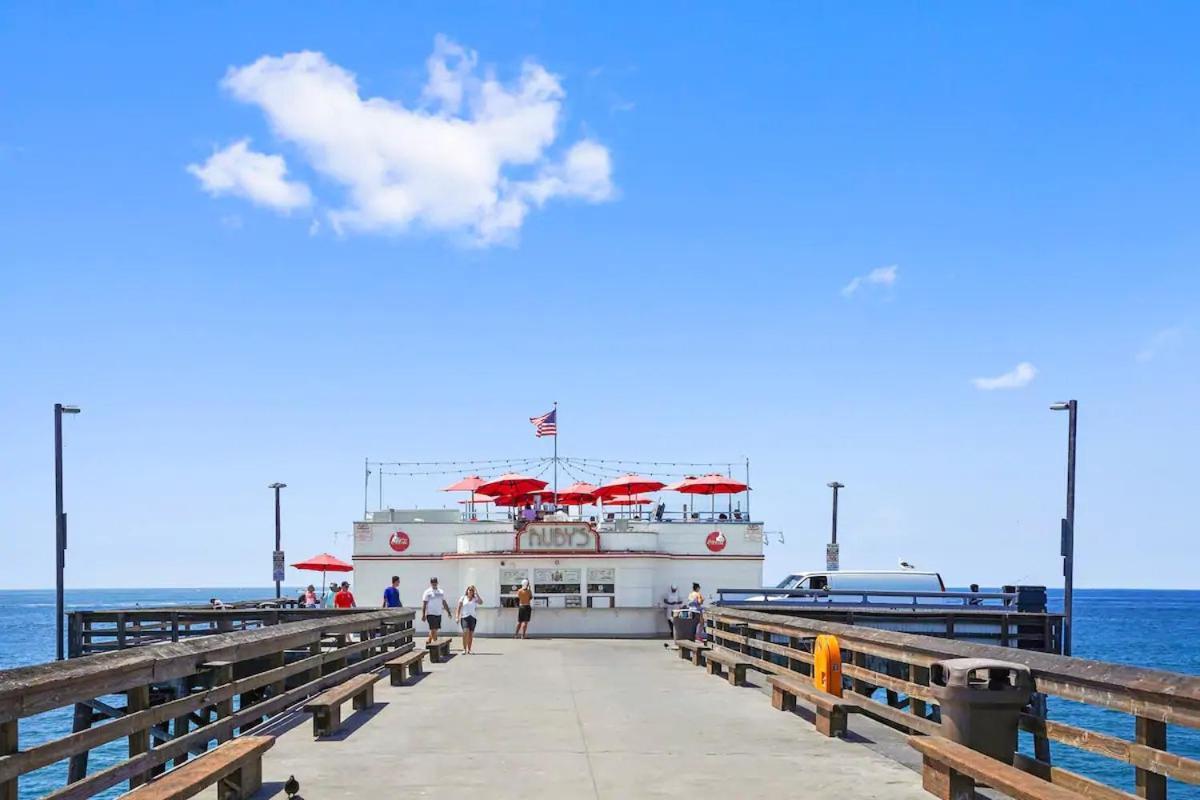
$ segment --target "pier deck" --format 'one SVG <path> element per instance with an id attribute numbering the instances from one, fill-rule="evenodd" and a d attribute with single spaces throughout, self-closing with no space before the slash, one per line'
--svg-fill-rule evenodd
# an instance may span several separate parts
<path id="1" fill-rule="evenodd" d="M 575 798 L 816 796 L 926 800 L 919 774 L 858 743 L 825 738 L 799 717 L 778 713 L 754 687 L 735 688 L 664 652 L 662 641 L 480 639 L 473 655 L 456 654 L 448 663 L 436 664 L 413 686 L 377 685 L 374 709 L 349 715 L 339 735 L 314 742 L 306 715 L 292 715 L 269 727 L 280 737 L 264 758 L 264 788 L 255 798 L 283 798 L 282 782 L 294 773 L 306 798 L 487 796 L 490 800 L 554 796 Z"/>

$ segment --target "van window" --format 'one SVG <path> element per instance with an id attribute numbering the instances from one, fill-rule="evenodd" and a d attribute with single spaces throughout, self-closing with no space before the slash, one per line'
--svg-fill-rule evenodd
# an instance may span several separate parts
<path id="1" fill-rule="evenodd" d="M 828 584 L 828 580 L 826 576 L 822 575 L 813 575 L 807 581 L 807 586 L 805 587 L 813 590 L 823 590 L 827 588 Z"/>

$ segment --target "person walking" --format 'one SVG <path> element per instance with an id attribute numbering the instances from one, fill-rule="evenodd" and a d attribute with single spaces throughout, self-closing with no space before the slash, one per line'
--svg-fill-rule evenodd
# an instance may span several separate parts
<path id="1" fill-rule="evenodd" d="M 448 615 L 452 612 L 446 600 L 444 591 L 439 588 L 437 578 L 433 577 L 430 581 L 430 585 L 424 592 L 422 596 L 421 617 L 428 625 L 429 631 L 427 642 L 431 642 L 437 639 L 442 620 L 442 608 Z"/>
<path id="2" fill-rule="evenodd" d="M 308 585 L 303 597 L 303 606 L 306 608 L 317 608 L 319 605 L 319 600 L 314 585 Z"/>
<path id="3" fill-rule="evenodd" d="M 669 591 L 663 596 L 662 603 L 665 610 L 670 637 L 674 639 L 673 626 L 673 612 L 682 607 L 683 603 L 676 584 L 672 584 Z"/>
<path id="4" fill-rule="evenodd" d="M 339 590 L 339 586 L 336 581 L 330 583 L 328 592 L 322 595 L 322 603 L 325 608 L 335 608 L 334 600 Z"/>
<path id="5" fill-rule="evenodd" d="M 514 638 L 527 639 L 528 627 L 532 614 L 532 604 L 533 594 L 528 579 L 524 579 L 517 592 L 518 608 L 518 619 Z"/>
<path id="6" fill-rule="evenodd" d="M 356 607 L 355 599 L 350 590 L 350 585 L 348 581 L 343 581 L 339 590 L 334 596 L 334 608 L 341 609 L 347 609 Z"/>
<path id="7" fill-rule="evenodd" d="M 692 586 L 692 590 L 688 598 L 687 606 L 697 618 L 695 637 L 695 641 L 702 642 L 705 640 L 705 632 L 703 614 L 703 606 L 705 601 L 699 582 L 693 582 Z"/>
<path id="8" fill-rule="evenodd" d="M 395 608 L 402 607 L 399 591 L 400 578 L 397 576 L 392 576 L 391 583 L 383 592 L 383 597 L 382 608 Z"/>
<path id="9" fill-rule="evenodd" d="M 462 632 L 463 642 L 463 653 L 472 654 L 473 637 L 477 621 L 476 613 L 479 605 L 483 602 L 474 585 L 469 585 L 466 589 L 464 595 L 459 599 L 455 614 L 456 620 L 459 624 Z"/>

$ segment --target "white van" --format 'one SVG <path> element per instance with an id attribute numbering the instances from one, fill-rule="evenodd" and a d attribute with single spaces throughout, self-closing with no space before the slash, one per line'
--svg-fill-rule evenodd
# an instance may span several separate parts
<path id="1" fill-rule="evenodd" d="M 879 570 L 811 572 L 791 574 L 777 584 L 776 588 L 784 589 L 839 590 L 854 591 L 869 590 L 911 592 L 946 592 L 944 583 L 939 573 L 904 569 L 906 570 Z"/>

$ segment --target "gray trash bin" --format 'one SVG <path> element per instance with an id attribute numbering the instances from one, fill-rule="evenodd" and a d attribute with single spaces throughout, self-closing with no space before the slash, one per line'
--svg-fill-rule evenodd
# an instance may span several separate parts
<path id="1" fill-rule="evenodd" d="M 673 637 L 675 641 L 694 641 L 697 624 L 701 615 L 690 609 L 678 609 L 673 612 Z"/>
<path id="2" fill-rule="evenodd" d="M 1025 665 L 992 659 L 962 658 L 936 662 L 931 666 L 930 683 L 932 693 L 939 702 L 943 729 L 947 738 L 1008 764 L 1012 764 L 1017 742 L 1018 721 L 1022 710 L 1028 703 L 1032 692 L 1032 680 L 1029 669 Z"/>

